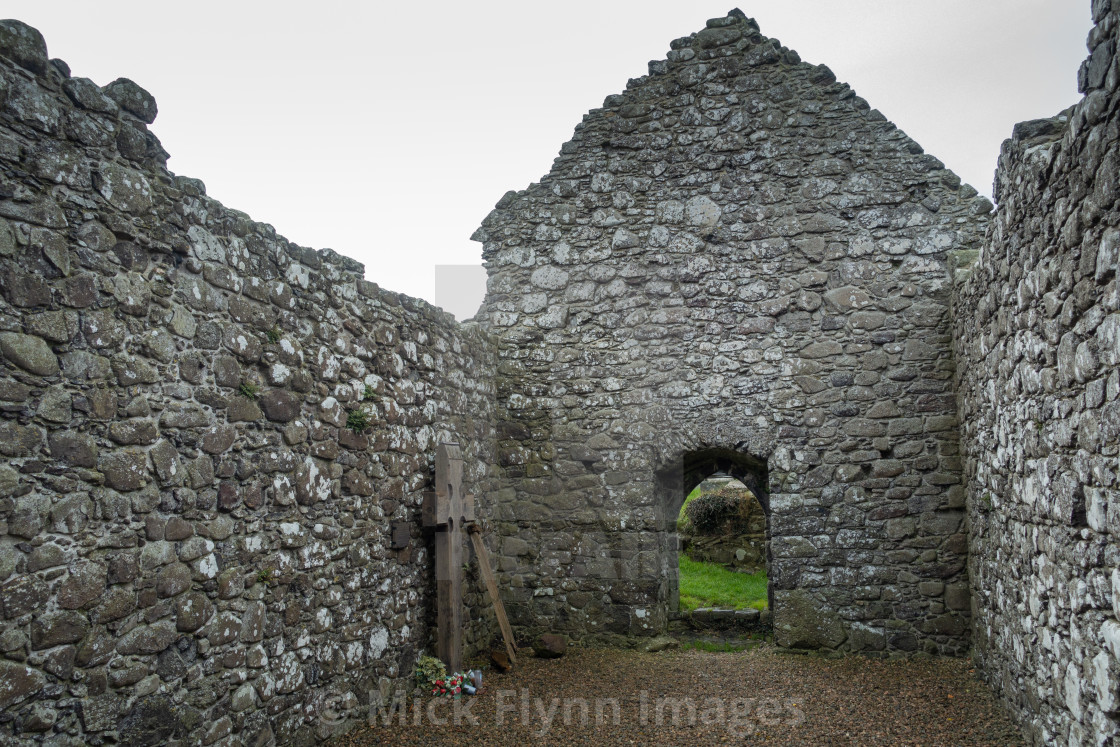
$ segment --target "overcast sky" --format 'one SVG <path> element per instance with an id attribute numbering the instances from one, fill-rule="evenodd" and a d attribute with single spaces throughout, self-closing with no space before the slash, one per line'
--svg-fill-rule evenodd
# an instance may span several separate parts
<path id="1" fill-rule="evenodd" d="M 21 19 L 43 32 L 51 55 L 69 62 L 74 74 L 104 84 L 128 76 L 155 95 L 160 111 L 153 128 L 171 155 L 171 171 L 204 180 L 211 195 L 305 246 L 328 247 L 366 263 L 366 278 L 391 289 L 435 301 L 436 266 L 480 263 L 480 246 L 468 238 L 502 194 L 540 180 L 584 113 L 646 71 L 647 60 L 664 59 L 671 40 L 703 28 L 707 18 L 725 15 L 734 0 L 634 0 L 358 2 L 313 2 L 4 0 L 0 15 Z M 1052 115 L 1077 101 L 1076 78 L 1090 24 L 1088 0 L 741 0 L 742 11 L 758 20 L 762 33 L 798 51 L 805 61 L 826 64 L 870 103 L 981 192 L 989 195 L 999 145 L 1017 121 Z"/>

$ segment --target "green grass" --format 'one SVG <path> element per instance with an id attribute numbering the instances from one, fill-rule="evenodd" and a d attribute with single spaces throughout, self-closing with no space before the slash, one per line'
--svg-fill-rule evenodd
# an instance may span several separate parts
<path id="1" fill-rule="evenodd" d="M 765 571 L 750 574 L 735 572 L 718 565 L 693 561 L 683 554 L 679 558 L 680 577 L 679 582 L 680 608 L 684 611 L 689 611 L 702 607 L 713 607 L 725 609 L 740 609 L 753 608 L 761 610 L 767 608 L 767 580 Z"/>

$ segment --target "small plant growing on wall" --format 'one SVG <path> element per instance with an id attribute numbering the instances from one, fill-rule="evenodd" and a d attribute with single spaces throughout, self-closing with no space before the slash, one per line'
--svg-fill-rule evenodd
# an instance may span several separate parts
<path id="1" fill-rule="evenodd" d="M 266 334 L 268 339 L 270 343 L 277 343 L 281 338 L 281 332 L 279 328 L 274 326 L 274 327 L 268 330 Z"/>
<path id="2" fill-rule="evenodd" d="M 346 426 L 349 430 L 359 434 L 365 431 L 372 425 L 372 421 L 368 412 L 364 409 L 360 407 L 348 412 Z"/>
<path id="3" fill-rule="evenodd" d="M 376 395 L 375 391 L 370 385 L 365 385 L 362 396 L 362 401 L 370 401 L 374 399 Z"/>
<path id="4" fill-rule="evenodd" d="M 260 393 L 260 387 L 256 383 L 249 381 L 243 381 L 239 386 L 238 390 L 241 395 L 251 400 L 257 399 Z"/>

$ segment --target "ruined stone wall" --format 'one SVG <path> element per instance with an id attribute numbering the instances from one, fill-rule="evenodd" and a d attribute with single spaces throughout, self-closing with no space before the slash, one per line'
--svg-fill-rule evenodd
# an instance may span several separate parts
<path id="1" fill-rule="evenodd" d="M 153 97 L 126 79 L 101 88 L 48 58 L 39 32 L 9 20 L 0 24 L 0 550 L 0 743 L 52 736 L 80 743 L 162 743 L 175 736 L 193 743 L 253 743 L 270 735 L 287 744 L 325 735 L 324 711 L 351 708 L 361 717 L 369 691 L 411 680 L 413 658 L 430 642 L 430 562 L 419 518 L 422 491 L 429 487 L 435 445 L 443 439 L 462 440 L 470 491 L 484 497 L 492 444 L 493 352 L 484 335 L 421 301 L 388 292 L 362 279 L 362 265 L 331 252 L 305 249 L 207 197 L 201 182 L 168 173 L 160 144 L 148 127 L 157 113 Z M 490 643 L 493 620 L 479 616 L 471 623 L 467 648 Z M 404 541 L 393 545 L 393 523 L 404 523 Z M 482 608 L 477 589 L 470 589 L 467 607 Z M 370 426 L 358 432 L 356 411 L 366 412 Z"/>
<path id="2" fill-rule="evenodd" d="M 996 183 L 998 209 L 979 260 L 958 287 L 955 314 L 961 430 L 969 492 L 970 560 L 974 616 L 974 653 L 982 672 L 1038 744 L 1105 744 L 1117 739 L 1120 710 L 1120 499 L 1117 480 L 1120 431 L 1120 294 L 1117 283 L 1117 256 L 1120 245 L 1120 141 L 1120 65 L 1116 53 L 1120 14 L 1105 0 L 1092 3 L 1096 27 L 1089 36 L 1091 55 L 1080 72 L 1081 90 L 1088 95 L 1074 108 L 1053 119 L 1022 123 L 1002 149 Z"/>
<path id="3" fill-rule="evenodd" d="M 680 473 L 692 454 L 738 463 L 761 480 L 768 504 L 775 632 L 784 645 L 871 651 L 965 652 L 969 643 L 966 545 L 951 353 L 948 262 L 953 251 L 976 249 L 992 206 L 821 66 L 802 63 L 796 53 L 760 35 L 754 22 L 735 12 L 674 43 L 668 57 L 585 117 L 542 182 L 503 197 L 479 231 L 490 278 L 482 319 L 500 340 L 498 454 L 506 478 L 497 509 L 503 533 L 502 569 L 516 621 L 524 630 L 557 629 L 588 639 L 657 633 L 676 610 L 676 539 L 670 530 L 688 486 Z"/>

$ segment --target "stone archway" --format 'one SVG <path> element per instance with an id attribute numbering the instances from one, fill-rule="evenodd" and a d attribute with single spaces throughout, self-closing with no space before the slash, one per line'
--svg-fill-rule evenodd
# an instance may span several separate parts
<path id="1" fill-rule="evenodd" d="M 664 530 L 673 536 L 670 541 L 661 544 L 668 556 L 661 559 L 661 566 L 666 569 L 666 588 L 663 597 L 667 608 L 665 617 L 672 617 L 679 607 L 679 581 L 676 570 L 681 549 L 676 533 L 676 522 L 687 496 L 708 477 L 718 473 L 726 474 L 744 484 L 754 494 L 766 515 L 766 566 L 770 565 L 769 492 L 767 460 L 730 448 L 706 447 L 688 452 L 656 472 L 656 502 L 662 514 Z M 768 588 L 768 607 L 773 608 L 772 591 Z"/>

